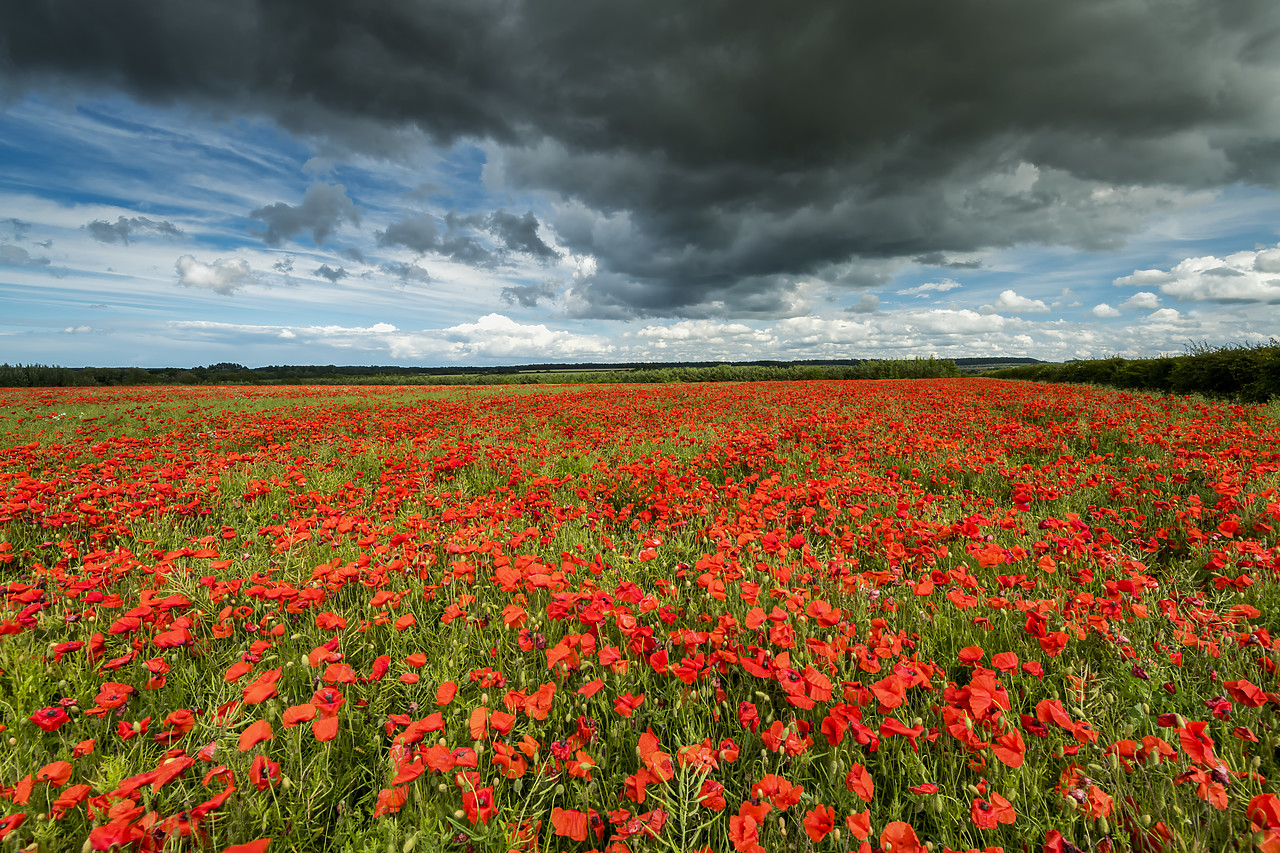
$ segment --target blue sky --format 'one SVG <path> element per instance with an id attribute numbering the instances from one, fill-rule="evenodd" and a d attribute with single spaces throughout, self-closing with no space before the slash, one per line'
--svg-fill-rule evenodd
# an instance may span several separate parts
<path id="1" fill-rule="evenodd" d="M 954 128 L 933 113 L 908 110 L 919 86 L 901 94 L 904 118 L 879 129 L 870 113 L 856 123 L 801 112 L 785 98 L 754 107 L 820 136 L 793 138 L 716 99 L 695 111 L 701 77 L 660 96 L 618 88 L 606 73 L 574 78 L 546 105 L 511 81 L 462 90 L 440 107 L 415 113 L 414 97 L 438 92 L 414 56 L 391 56 L 349 101 L 326 89 L 298 95 L 304 62 L 289 92 L 241 87 L 229 95 L 196 81 L 158 96 L 132 68 L 92 75 L 47 51 L 22 54 L 13 35 L 0 126 L 0 361 L 69 365 L 467 364 L 941 356 L 1029 356 L 1048 360 L 1181 351 L 1188 342 L 1257 342 L 1280 333 L 1280 167 L 1275 14 L 1258 5 L 1251 47 L 1224 37 L 1185 56 L 1186 79 L 1156 73 L 1172 102 L 1141 125 L 1107 105 L 1109 77 L 1072 84 L 1020 54 L 990 73 L 1025 71 L 1064 112 L 1058 127 L 1000 88 Z M 661 81 L 684 69 L 683 54 L 661 47 L 639 66 Z M 544 23 L 530 7 L 521 23 L 528 63 L 551 63 L 534 34 Z M 716 88 L 716 98 L 755 98 L 750 70 Z M 1226 88 L 1196 100 L 1204 68 L 1219 68 Z M 724 38 L 749 66 L 758 33 Z M 1109 32 L 1079 35 L 1105 47 Z"/>

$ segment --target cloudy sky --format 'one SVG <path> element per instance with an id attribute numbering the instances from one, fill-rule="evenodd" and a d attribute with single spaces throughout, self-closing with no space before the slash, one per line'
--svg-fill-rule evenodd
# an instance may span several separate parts
<path id="1" fill-rule="evenodd" d="M 0 361 L 72 365 L 505 364 L 528 362 L 1007 355 L 1056 359 L 1180 352 L 1188 342 L 1260 341 L 1280 332 L 1280 8 L 1273 0 L 926 0 L 776 3 L 735 0 L 164 0 L 27 0 L 0 5 Z"/>

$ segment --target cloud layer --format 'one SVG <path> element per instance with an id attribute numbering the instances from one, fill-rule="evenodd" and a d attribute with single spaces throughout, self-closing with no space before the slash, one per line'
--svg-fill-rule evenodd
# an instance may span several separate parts
<path id="1" fill-rule="evenodd" d="M 834 3 L 812 0 L 784 5 L 654 0 L 593 4 L 552 0 L 407 0 L 317 6 L 301 0 L 177 0 L 104 5 L 34 0 L 0 6 L 0 48 L 8 90 L 122 91 L 145 102 L 270 117 L 282 127 L 340 150 L 395 157 L 423 136 L 442 146 L 468 139 L 486 146 L 485 182 L 496 192 L 536 193 L 547 200 L 554 245 L 539 230 L 538 216 L 499 211 L 450 223 L 405 218 L 382 229 L 385 245 L 481 266 L 500 264 L 509 253 L 550 262 L 562 251 L 595 259 L 597 273 L 575 280 L 565 308 L 580 317 L 804 317 L 812 306 L 813 282 L 854 291 L 887 281 L 899 265 L 920 258 L 954 269 L 978 263 L 983 253 L 1028 243 L 1111 250 L 1194 191 L 1242 183 L 1274 188 L 1280 176 L 1280 7 L 1269 0 L 925 0 L 909 3 Z M 315 184 L 298 203 L 277 200 L 251 211 L 270 247 L 308 237 L 318 246 L 362 216 L 341 184 Z M 1272 301 L 1264 270 L 1245 271 L 1243 277 L 1198 270 L 1150 285 L 1171 298 Z M 98 238 L 123 240 L 144 231 L 104 220 Z M 1005 302 L 1004 308 L 1038 312 L 1035 304 Z"/>

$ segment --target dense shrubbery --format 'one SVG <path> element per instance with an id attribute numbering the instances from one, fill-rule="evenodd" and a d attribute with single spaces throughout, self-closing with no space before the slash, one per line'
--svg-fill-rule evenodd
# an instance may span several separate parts
<path id="1" fill-rule="evenodd" d="M 961 374 L 954 360 L 926 359 L 887 359 L 825 364 L 746 364 L 622 366 L 616 369 L 592 369 L 500 368 L 424 368 L 309 366 L 287 366 L 250 369 L 237 364 L 219 364 L 188 369 L 168 368 L 70 368 L 39 365 L 0 365 L 0 387 L 71 387 L 173 384 L 196 385 L 236 384 L 431 385 L 469 385 L 642 383 L 870 379 L 916 379 L 957 377 Z"/>
<path id="2" fill-rule="evenodd" d="M 1115 358 L 1010 368 L 988 372 L 988 376 L 1005 379 L 1019 379 L 1043 382 L 1091 384 L 1133 390 L 1146 390 L 1178 394 L 1199 394 L 1234 398 L 1244 402 L 1261 403 L 1280 395 L 1280 341 L 1272 337 L 1269 343 L 1257 345 L 1241 344 L 1213 347 L 1203 344 L 1190 346 L 1184 356 L 1144 359 Z"/>

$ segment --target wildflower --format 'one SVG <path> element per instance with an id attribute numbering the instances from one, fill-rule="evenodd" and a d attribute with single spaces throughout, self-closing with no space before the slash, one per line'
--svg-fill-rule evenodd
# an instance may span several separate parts
<path id="1" fill-rule="evenodd" d="M 62 706 L 51 706 L 39 710 L 32 714 L 29 719 L 45 732 L 54 732 L 71 719 Z"/>
<path id="2" fill-rule="evenodd" d="M 970 816 L 974 825 L 981 829 L 993 829 L 998 823 L 1011 824 L 1016 820 L 1016 814 L 1010 802 L 1000 794 L 992 792 L 990 796 L 990 801 L 976 797 L 971 804 Z"/>
<path id="3" fill-rule="evenodd" d="M 238 749 L 242 752 L 247 751 L 257 744 L 273 737 L 272 728 L 269 722 L 264 720 L 259 720 L 250 724 L 241 734 L 238 741 Z"/>
<path id="4" fill-rule="evenodd" d="M 473 825 L 477 823 L 487 824 L 496 814 L 496 809 L 492 786 L 472 791 L 464 791 L 462 797 L 463 808 L 469 821 Z"/>
<path id="5" fill-rule="evenodd" d="M 279 763 L 268 759 L 263 754 L 257 754 L 252 762 L 250 770 L 250 781 L 258 791 L 264 791 L 268 788 L 273 787 L 281 781 L 281 768 Z"/>
<path id="6" fill-rule="evenodd" d="M 834 827 L 835 813 L 830 807 L 820 804 L 806 814 L 803 824 L 806 833 L 813 843 L 821 842 Z"/>

